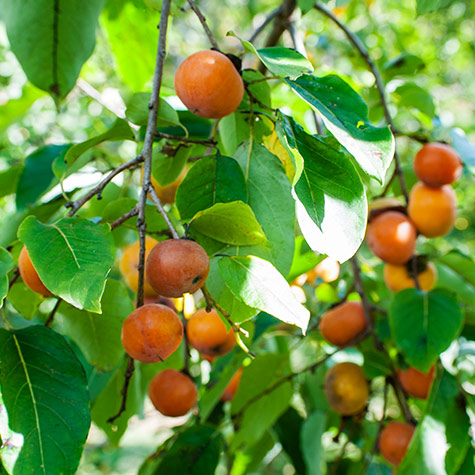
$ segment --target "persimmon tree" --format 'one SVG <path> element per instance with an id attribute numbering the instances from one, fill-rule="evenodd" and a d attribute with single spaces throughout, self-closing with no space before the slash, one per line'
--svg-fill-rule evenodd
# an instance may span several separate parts
<path id="1" fill-rule="evenodd" d="M 467 0 L 406 0 L 390 6 L 379 0 L 208 2 L 185 0 L 2 0 L 0 7 L 4 31 L 0 52 L 0 78 L 6 90 L 0 93 L 0 306 L 1 473 L 87 474 L 88 434 L 101 431 L 117 454 L 130 422 L 153 416 L 157 426 L 147 435 L 148 449 L 131 470 L 140 474 L 289 473 L 396 473 L 468 474 L 474 471 L 475 271 L 473 170 L 475 166 L 474 121 L 462 109 L 475 97 L 470 85 L 474 66 L 465 57 L 474 53 L 464 42 L 474 25 L 472 4 Z M 437 35 L 451 36 L 440 54 Z M 457 59 L 444 63 L 444 53 Z M 468 90 L 464 99 L 458 81 Z"/>

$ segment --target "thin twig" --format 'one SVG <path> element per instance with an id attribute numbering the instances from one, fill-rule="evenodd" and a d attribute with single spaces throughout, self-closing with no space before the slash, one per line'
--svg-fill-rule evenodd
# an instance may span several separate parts
<path id="1" fill-rule="evenodd" d="M 353 271 L 355 288 L 361 299 L 364 311 L 366 322 L 367 328 L 369 332 L 373 332 L 373 328 L 372 311 L 371 306 L 365 294 L 359 266 L 355 256 L 350 259 Z"/>
<path id="2" fill-rule="evenodd" d="M 140 164 L 143 160 L 142 154 L 138 156 L 131 160 L 121 165 L 113 170 L 97 185 L 91 190 L 78 200 L 71 202 L 66 203 L 65 206 L 67 208 L 71 208 L 68 216 L 73 216 L 86 202 L 96 195 L 98 195 L 98 199 L 100 199 L 100 196 L 106 185 L 112 181 L 115 176 L 128 169 L 132 169 Z"/>
<path id="3" fill-rule="evenodd" d="M 55 315 L 62 301 L 62 299 L 58 298 L 56 303 L 49 315 L 44 325 L 47 327 L 50 327 L 53 322 Z"/>
<path id="4" fill-rule="evenodd" d="M 187 321 L 183 314 L 182 319 L 183 329 L 184 355 L 184 367 L 183 372 L 189 375 L 189 368 L 190 352 L 188 339 L 186 331 Z"/>
<path id="5" fill-rule="evenodd" d="M 309 371 L 313 371 L 321 365 L 323 364 L 334 355 L 342 349 L 340 348 L 327 355 L 320 360 L 306 367 L 300 371 L 296 372 L 292 372 L 278 380 L 273 384 L 247 401 L 245 405 L 232 417 L 235 418 L 239 418 L 247 408 L 260 399 L 265 396 L 271 393 L 276 389 L 286 382 L 290 381 L 294 378 L 304 373 Z"/>
<path id="6" fill-rule="evenodd" d="M 175 229 L 163 207 L 160 200 L 157 195 L 155 190 L 152 186 L 149 189 L 149 195 L 152 199 L 157 207 L 158 210 L 164 219 L 174 239 L 179 239 L 180 237 Z"/>
<path id="7" fill-rule="evenodd" d="M 356 35 L 351 31 L 329 10 L 323 5 L 317 2 L 314 7 L 314 8 L 322 13 L 334 22 L 344 33 L 359 53 L 369 68 L 375 79 L 376 86 L 387 123 L 394 132 L 396 128 L 389 109 L 389 105 L 386 96 L 384 83 L 381 75 L 375 63 L 370 56 L 368 50 L 364 45 L 357 35 Z M 407 203 L 408 201 L 408 194 L 399 158 L 396 152 L 394 153 L 395 167 L 395 172 L 399 178 L 401 189 Z"/>
<path id="8" fill-rule="evenodd" d="M 169 134 L 161 132 L 156 132 L 155 135 L 158 138 L 162 138 L 170 140 L 174 140 L 179 142 L 193 144 L 199 144 L 207 146 L 212 146 L 216 147 L 217 143 L 216 140 L 204 139 L 192 139 L 184 137 L 176 136 Z"/>
<path id="9" fill-rule="evenodd" d="M 126 370 L 125 375 L 124 383 L 123 387 L 121 391 L 122 398 L 121 405 L 118 412 L 107 420 L 108 423 L 112 423 L 118 418 L 125 412 L 126 408 L 128 389 L 129 385 L 135 369 L 135 362 L 132 357 L 128 357 L 128 361 Z"/>
<path id="10" fill-rule="evenodd" d="M 16 267 L 13 272 L 15 273 L 13 275 L 9 282 L 9 288 L 8 286 L 9 290 L 14 284 L 16 282 L 20 275 L 19 269 L 20 268 Z"/>
<path id="11" fill-rule="evenodd" d="M 163 0 L 160 18 L 158 44 L 155 69 L 151 97 L 149 107 L 149 113 L 147 127 L 144 140 L 144 144 L 141 155 L 144 161 L 144 170 L 140 197 L 137 205 L 138 217 L 137 224 L 139 235 L 140 248 L 139 257 L 139 269 L 137 299 L 136 308 L 142 306 L 144 301 L 144 281 L 146 224 L 145 215 L 147 194 L 151 186 L 151 171 L 152 153 L 156 128 L 160 92 L 162 80 L 164 60 L 166 55 L 166 41 L 171 0 Z M 135 368 L 134 359 L 129 356 L 125 376 L 124 385 L 121 392 L 122 396 L 121 406 L 117 414 L 107 421 L 111 423 L 119 417 L 126 409 L 128 389 Z"/>
<path id="12" fill-rule="evenodd" d="M 259 35 L 263 32 L 267 25 L 271 23 L 274 18 L 279 14 L 280 10 L 281 7 L 278 7 L 271 12 L 254 32 L 251 36 L 248 41 L 252 43 L 256 40 Z"/>
<path id="13" fill-rule="evenodd" d="M 195 3 L 195 2 L 191 0 L 187 0 L 188 3 L 198 18 L 201 23 L 206 35 L 207 35 L 209 41 L 213 48 L 219 51 L 219 47 L 217 42 L 214 36 L 208 26 L 206 20 L 205 16 L 203 14 Z"/>
<path id="14" fill-rule="evenodd" d="M 137 216 L 138 212 L 137 206 L 131 209 L 131 210 L 120 217 L 110 224 L 112 230 L 116 229 L 118 227 L 133 216 Z"/>

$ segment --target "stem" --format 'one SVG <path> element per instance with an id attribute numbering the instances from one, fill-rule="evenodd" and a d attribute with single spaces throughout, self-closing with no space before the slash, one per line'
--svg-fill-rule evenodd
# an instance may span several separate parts
<path id="1" fill-rule="evenodd" d="M 111 230 L 115 229 L 121 225 L 126 221 L 132 217 L 137 216 L 138 212 L 138 211 L 137 207 L 134 207 L 128 212 L 123 215 L 113 222 L 111 224 Z"/>
<path id="2" fill-rule="evenodd" d="M 135 363 L 133 357 L 128 357 L 128 361 L 126 370 L 125 375 L 124 385 L 121 391 L 122 399 L 121 406 L 118 412 L 107 420 L 108 423 L 112 423 L 118 418 L 119 418 L 126 409 L 127 397 L 129 384 L 134 372 L 135 368 Z"/>
<path id="3" fill-rule="evenodd" d="M 365 293 L 360 271 L 358 263 L 355 256 L 350 259 L 353 271 L 355 288 L 361 299 L 364 311 L 367 327 L 368 332 L 373 333 L 373 328 L 372 311 L 371 306 L 367 298 Z"/>
<path id="4" fill-rule="evenodd" d="M 252 43 L 255 41 L 260 34 L 273 19 L 279 14 L 281 7 L 277 7 L 279 8 L 274 9 L 266 18 L 263 22 L 254 32 L 251 36 L 248 41 Z"/>
<path id="5" fill-rule="evenodd" d="M 329 10 L 324 6 L 317 2 L 314 7 L 314 8 L 322 13 L 330 19 L 342 30 L 349 40 L 357 50 L 367 65 L 374 77 L 381 104 L 383 108 L 384 113 L 387 123 L 394 132 L 396 128 L 389 109 L 389 105 L 386 96 L 384 83 L 381 75 L 375 63 L 370 56 L 367 49 L 357 35 L 352 32 Z M 395 167 L 395 172 L 399 178 L 401 189 L 407 203 L 408 201 L 408 193 L 400 163 L 397 153 L 394 153 Z"/>
<path id="6" fill-rule="evenodd" d="M 207 24 L 205 16 L 202 13 L 194 1 L 190 0 L 186 0 L 198 18 L 207 36 L 209 41 L 212 46 L 212 48 L 219 51 L 219 47 L 217 42 Z"/>
<path id="7" fill-rule="evenodd" d="M 163 0 L 159 26 L 159 35 L 155 69 L 151 97 L 149 107 L 149 113 L 143 148 L 141 153 L 144 163 L 144 170 L 141 193 L 137 207 L 138 215 L 137 225 L 139 234 L 140 249 L 139 258 L 139 275 L 137 297 L 137 308 L 143 305 L 144 297 L 144 285 L 145 243 L 146 230 L 145 211 L 146 207 L 147 193 L 151 187 L 151 171 L 152 153 L 156 129 L 160 90 L 162 81 L 164 60 L 166 55 L 166 40 L 171 0 Z M 126 410 L 128 388 L 135 368 L 134 359 L 129 356 L 125 376 L 124 385 L 121 392 L 122 396 L 122 401 L 121 406 L 117 414 L 108 420 L 109 424 L 113 422 Z"/>
<path id="8" fill-rule="evenodd" d="M 18 267 L 14 269 L 14 273 L 10 281 L 9 282 L 9 286 L 8 288 L 10 289 L 18 279 L 20 275 L 20 273 Z"/>
<path id="9" fill-rule="evenodd" d="M 189 367 L 190 353 L 189 344 L 186 331 L 187 323 L 187 321 L 183 314 L 182 319 L 183 328 L 184 354 L 184 367 L 183 372 L 189 375 Z"/>
<path id="10" fill-rule="evenodd" d="M 62 300 L 58 298 L 56 303 L 46 321 L 44 325 L 47 327 L 50 327 L 53 322 L 55 315 L 62 301 Z"/>
<path id="11" fill-rule="evenodd" d="M 198 144 L 212 146 L 216 147 L 217 143 L 215 140 L 209 140 L 211 139 L 206 140 L 200 139 L 188 139 L 190 138 L 176 136 L 169 134 L 161 132 L 156 132 L 154 137 L 178 141 L 183 143 Z"/>
<path id="12" fill-rule="evenodd" d="M 68 216 L 73 216 L 84 204 L 90 200 L 93 196 L 98 195 L 98 199 L 100 199 L 100 196 L 107 184 L 111 182 L 113 178 L 125 170 L 134 168 L 138 166 L 143 160 L 143 155 L 139 155 L 131 160 L 121 165 L 113 170 L 95 187 L 91 190 L 85 195 L 79 199 L 73 202 L 66 203 L 65 206 L 67 208 L 71 208 Z"/>
<path id="13" fill-rule="evenodd" d="M 149 189 L 149 195 L 152 199 L 156 205 L 158 210 L 164 219 L 174 239 L 178 239 L 180 238 L 163 207 L 160 200 L 157 195 L 154 188 L 151 186 Z"/>

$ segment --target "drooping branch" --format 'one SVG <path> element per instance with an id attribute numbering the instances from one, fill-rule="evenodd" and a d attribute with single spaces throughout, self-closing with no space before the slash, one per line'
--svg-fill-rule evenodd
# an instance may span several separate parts
<path id="1" fill-rule="evenodd" d="M 317 2 L 314 7 L 314 8 L 322 13 L 334 22 L 343 32 L 358 52 L 367 65 L 375 79 L 376 88 L 380 97 L 380 102 L 382 106 L 386 120 L 392 131 L 396 130 L 394 122 L 391 115 L 388 102 L 386 97 L 385 86 L 378 68 L 370 55 L 368 50 L 357 35 L 356 35 L 350 30 L 329 10 L 322 4 Z M 395 167 L 395 173 L 398 177 L 403 195 L 408 203 L 408 194 L 399 158 L 396 152 L 394 153 Z"/>
<path id="2" fill-rule="evenodd" d="M 138 215 L 138 210 L 136 206 L 135 207 L 131 209 L 131 210 L 120 217 L 110 224 L 112 231 L 121 225 L 126 221 L 132 217 Z"/>
<path id="3" fill-rule="evenodd" d="M 108 423 L 112 423 L 118 418 L 125 412 L 126 408 L 128 389 L 129 385 L 135 369 L 135 362 L 132 357 L 128 357 L 127 367 L 125 374 L 124 385 L 121 391 L 122 398 L 121 405 L 118 412 L 107 420 Z"/>
<path id="4" fill-rule="evenodd" d="M 259 35 L 263 32 L 267 25 L 269 25 L 275 17 L 279 14 L 280 10 L 281 7 L 278 7 L 271 12 L 254 32 L 251 36 L 248 41 L 252 43 L 256 40 Z"/>
<path id="5" fill-rule="evenodd" d="M 75 201 L 64 204 L 66 208 L 70 208 L 69 216 L 73 216 L 83 205 L 96 195 L 100 198 L 102 192 L 107 185 L 118 175 L 124 171 L 130 169 L 136 168 L 143 160 L 142 153 L 133 159 L 121 165 L 113 170 L 97 185 L 82 197 Z"/>
<path id="6" fill-rule="evenodd" d="M 217 42 L 213 34 L 207 24 L 206 18 L 195 3 L 195 2 L 191 0 L 187 0 L 188 3 L 198 18 L 207 36 L 212 47 L 213 48 L 219 51 L 219 47 Z"/>

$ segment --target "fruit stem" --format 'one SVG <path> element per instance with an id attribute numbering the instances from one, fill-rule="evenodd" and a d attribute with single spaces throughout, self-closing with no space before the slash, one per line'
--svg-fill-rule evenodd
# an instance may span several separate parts
<path id="1" fill-rule="evenodd" d="M 121 406 L 116 414 L 107 420 L 108 423 L 112 423 L 118 418 L 119 418 L 126 409 L 127 398 L 128 392 L 128 388 L 135 369 L 135 361 L 132 357 L 128 357 L 127 368 L 126 368 L 124 384 L 121 391 L 122 399 Z"/>
<path id="2" fill-rule="evenodd" d="M 158 210 L 164 219 L 174 239 L 179 239 L 180 237 L 174 227 L 170 219 L 165 211 L 161 202 L 156 193 L 155 189 L 151 186 L 149 189 L 149 195 L 152 199 L 156 205 Z"/>
<path id="3" fill-rule="evenodd" d="M 55 315 L 62 301 L 62 299 L 58 298 L 57 301 L 48 317 L 44 325 L 47 327 L 50 327 L 53 322 Z"/>
<path id="4" fill-rule="evenodd" d="M 213 49 L 220 51 L 219 46 L 213 34 L 207 24 L 205 16 L 203 14 L 195 3 L 195 2 L 191 0 L 186 0 L 198 18 L 206 34 Z"/>

